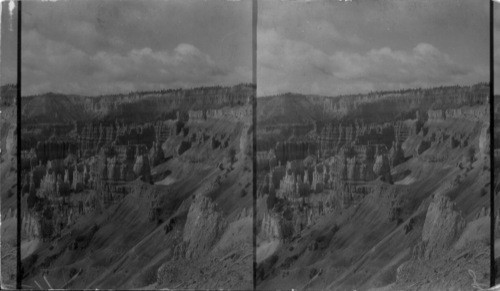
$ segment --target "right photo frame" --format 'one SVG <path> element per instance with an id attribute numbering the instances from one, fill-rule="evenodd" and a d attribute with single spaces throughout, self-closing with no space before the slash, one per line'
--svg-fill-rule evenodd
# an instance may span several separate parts
<path id="1" fill-rule="evenodd" d="M 256 290 L 290 289 L 327 290 L 470 290 L 488 288 L 491 282 L 491 210 L 490 206 L 491 172 L 490 147 L 490 3 L 486 1 L 259 1 L 257 28 L 257 136 L 256 267 Z"/>

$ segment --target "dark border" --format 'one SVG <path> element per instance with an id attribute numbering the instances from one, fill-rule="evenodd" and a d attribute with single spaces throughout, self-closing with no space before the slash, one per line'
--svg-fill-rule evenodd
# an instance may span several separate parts
<path id="1" fill-rule="evenodd" d="M 17 147 L 16 151 L 17 157 L 17 264 L 16 287 L 18 290 L 22 289 L 22 275 L 21 252 L 21 179 L 21 41 L 22 1 L 18 0 L 17 5 L 18 18 L 17 25 L 17 94 L 16 98 L 17 116 L 17 125 L 16 129 L 17 139 Z"/>
<path id="2" fill-rule="evenodd" d="M 258 15 L 257 4 L 257 0 L 252 0 L 252 76 L 254 87 L 254 93 L 252 105 L 253 109 L 252 124 L 253 132 L 253 136 L 252 140 L 253 144 L 253 210 L 253 226 L 252 233 L 253 243 L 252 241 L 253 249 L 253 266 L 252 270 L 253 286 L 253 290 L 256 290 L 257 274 L 256 252 L 257 218 L 257 156 L 256 158 L 257 150 L 257 19 Z"/>
<path id="3" fill-rule="evenodd" d="M 495 232 L 495 205 L 494 200 L 495 192 L 494 194 L 495 184 L 495 163 L 494 148 L 495 150 L 494 141 L 494 71 L 494 16 L 493 18 L 494 1 L 490 0 L 490 96 L 489 100 L 490 112 L 490 253 L 490 286 L 494 286 L 496 277 L 495 251 L 494 252 Z"/>

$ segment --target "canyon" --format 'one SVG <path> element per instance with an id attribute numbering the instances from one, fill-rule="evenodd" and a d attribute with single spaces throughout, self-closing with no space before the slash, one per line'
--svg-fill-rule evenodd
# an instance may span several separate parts
<path id="1" fill-rule="evenodd" d="M 490 183 L 489 86 L 485 84 L 418 89 L 332 97 L 289 93 L 257 99 L 257 125 L 252 123 L 255 86 L 244 84 L 236 86 L 155 91 L 92 97 L 49 94 L 23 97 L 22 109 L 21 180 L 22 205 L 21 209 L 23 285 L 37 289 L 57 288 L 210 289 L 253 289 L 254 271 L 257 289 L 408 290 L 470 290 L 474 281 L 486 287 L 490 274 L 489 257 L 490 215 L 495 215 L 496 249 L 500 227 L 499 210 L 489 205 Z M 16 136 L 15 85 L 1 87 L 1 165 L 2 254 L 2 277 L 7 285 L 15 285 L 16 205 Z M 253 228 L 255 224 L 256 270 L 254 270 Z M 253 152 L 253 129 L 257 132 L 257 152 Z M 495 148 L 495 167 L 499 164 L 499 150 Z M 257 176 L 255 204 L 253 174 Z M 257 161 L 255 174 L 252 166 L 254 154 Z"/>
<path id="2" fill-rule="evenodd" d="M 476 281 L 484 285 L 489 283 L 489 215 L 490 162 L 489 149 L 489 85 L 480 83 L 472 86 L 454 86 L 331 97 L 295 94 L 291 93 L 258 98 L 257 109 L 257 251 L 257 289 L 404 290 L 469 290 Z"/>
<path id="3" fill-rule="evenodd" d="M 17 266 L 16 261 L 17 231 L 16 201 L 17 185 L 17 160 L 16 156 L 17 146 L 17 137 L 16 132 L 17 114 L 15 104 L 16 100 L 17 87 L 13 85 L 0 86 L 0 170 L 0 179 L 1 185 L 0 190 L 1 224 L 1 234 L 0 238 L 2 258 L 1 262 L 2 278 L 2 282 L 5 286 L 9 286 L 14 289 L 16 282 L 16 270 Z"/>
<path id="4" fill-rule="evenodd" d="M 248 289 L 252 287 L 252 127 L 252 107 L 255 85 L 242 84 L 230 87 L 219 86 L 87 97 L 52 93 L 22 97 L 21 185 L 22 251 L 23 284 L 45 289 L 49 287 L 79 289 L 98 288 L 128 289 L 133 288 L 216 288 Z M 9 123 L 2 124 L 2 182 L 13 178 L 12 189 L 2 195 L 2 225 L 16 224 L 15 187 L 15 115 L 14 97 L 4 98 L 2 93 L 2 106 L 10 113 Z"/>

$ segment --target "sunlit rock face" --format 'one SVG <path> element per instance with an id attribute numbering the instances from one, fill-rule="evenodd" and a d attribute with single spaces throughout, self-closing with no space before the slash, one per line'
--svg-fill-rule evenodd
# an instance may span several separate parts
<path id="1" fill-rule="evenodd" d="M 222 214 L 217 209 L 216 205 L 208 197 L 202 196 L 196 196 L 191 205 L 188 213 L 186 223 L 184 227 L 183 240 L 187 245 L 185 257 L 188 258 L 198 257 L 205 254 L 210 249 L 217 239 L 222 233 L 225 223 Z"/>
<path id="2" fill-rule="evenodd" d="M 447 250 L 458 237 L 464 228 L 465 226 L 465 221 L 459 212 L 455 208 L 455 204 L 447 197 L 443 195 L 436 195 L 430 204 L 427 212 L 422 232 L 422 240 L 425 244 L 425 251 L 423 254 L 424 258 L 432 258 L 440 255 L 443 251 Z"/>

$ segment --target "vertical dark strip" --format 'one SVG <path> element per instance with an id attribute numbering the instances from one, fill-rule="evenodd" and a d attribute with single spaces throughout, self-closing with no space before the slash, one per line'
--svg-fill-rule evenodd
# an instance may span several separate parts
<path id="1" fill-rule="evenodd" d="M 252 55 L 252 76 L 254 88 L 254 93 L 252 107 L 253 105 L 252 127 L 253 125 L 253 237 L 252 235 L 253 241 L 252 243 L 253 247 L 253 289 L 256 290 L 257 274 L 256 252 L 257 220 L 257 176 L 257 104 L 257 35 L 257 0 L 252 0 Z"/>
<path id="2" fill-rule="evenodd" d="M 22 276 L 21 253 L 21 187 L 21 118 L 21 24 L 22 20 L 21 15 L 22 1 L 17 1 L 18 4 L 17 9 L 18 13 L 17 24 L 17 96 L 16 100 L 17 110 L 17 125 L 16 129 L 17 137 L 17 148 L 16 152 L 17 156 L 17 257 L 17 264 L 16 289 L 22 289 Z"/>
<path id="3" fill-rule="evenodd" d="M 490 249 L 491 253 L 490 258 L 490 287 L 495 285 L 496 270 L 494 246 L 495 240 L 495 207 L 494 200 L 495 192 L 494 194 L 495 184 L 495 160 L 494 151 L 495 147 L 494 142 L 494 93 L 494 20 L 493 16 L 494 4 L 493 0 L 490 0 L 490 96 L 489 100 L 490 112 Z"/>

